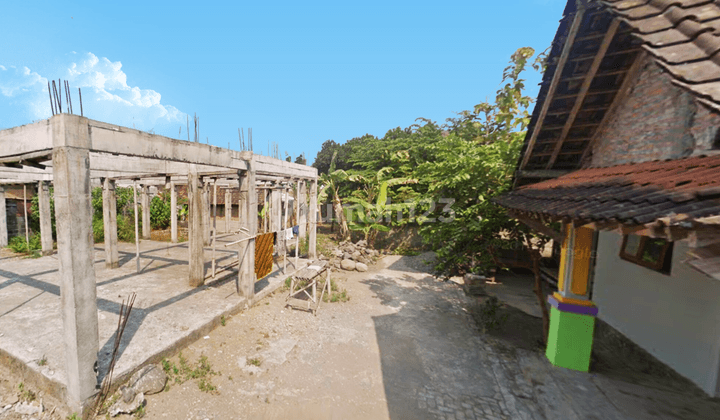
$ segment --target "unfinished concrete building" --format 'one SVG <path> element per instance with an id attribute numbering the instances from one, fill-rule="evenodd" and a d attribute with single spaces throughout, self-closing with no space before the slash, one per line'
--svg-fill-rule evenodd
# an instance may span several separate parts
<path id="1" fill-rule="evenodd" d="M 316 258 L 317 169 L 263 156 L 155 135 L 63 113 L 36 123 L 0 131 L 0 246 L 7 245 L 8 237 L 3 185 L 24 183 L 38 186 L 43 258 L 0 260 L 0 359 L 22 369 L 26 378 L 64 400 L 70 410 L 80 412 L 88 406 L 107 373 L 122 300 L 134 291 L 138 298 L 121 341 L 114 377 L 119 382 L 146 363 L 156 361 L 203 335 L 219 323 L 220 318 L 248 307 L 308 261 L 283 257 L 275 263 L 273 273 L 257 282 L 255 271 L 255 239 L 259 231 L 279 232 L 287 228 L 288 213 L 294 213 L 302 236 L 308 235 L 308 259 Z M 147 186 L 168 187 L 172 195 L 172 242 L 137 240 L 150 237 Z M 142 232 L 136 231 L 136 244 L 118 242 L 115 187 L 134 186 L 136 208 L 139 200 L 142 204 Z M 240 226 L 224 222 L 224 235 L 218 235 L 217 222 L 208 209 L 219 193 L 226 194 L 225 205 L 230 206 L 233 188 L 239 188 Z M 189 204 L 188 242 L 178 244 L 175 190 L 177 185 L 187 185 Z M 93 243 L 91 193 L 92 185 L 103 185 L 104 244 Z M 58 251 L 54 255 L 48 186 L 53 185 Z M 283 213 L 282 199 L 292 187 L 298 199 Z M 269 202 L 269 218 L 258 218 L 259 200 Z M 288 248 L 284 234 L 280 247 L 284 253 Z"/>

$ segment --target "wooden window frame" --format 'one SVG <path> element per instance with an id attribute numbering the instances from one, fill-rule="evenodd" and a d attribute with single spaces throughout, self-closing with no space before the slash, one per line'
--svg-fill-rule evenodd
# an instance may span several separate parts
<path id="1" fill-rule="evenodd" d="M 626 252 L 626 247 L 630 234 L 623 236 L 623 239 L 619 254 L 620 258 L 627 261 L 664 274 L 669 275 L 671 271 L 671 260 L 673 246 L 673 242 L 662 239 L 663 238 L 652 238 L 645 236 L 634 235 L 639 237 L 638 249 L 636 255 L 633 255 Z M 654 263 L 646 261 L 642 257 L 646 246 L 650 241 L 660 239 L 665 241 L 665 244 L 662 248 L 658 260 Z"/>

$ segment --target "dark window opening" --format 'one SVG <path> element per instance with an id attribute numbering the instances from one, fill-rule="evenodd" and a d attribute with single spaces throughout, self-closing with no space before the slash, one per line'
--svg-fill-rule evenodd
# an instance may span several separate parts
<path id="1" fill-rule="evenodd" d="M 620 258 L 625 260 L 661 273 L 669 275 L 671 270 L 673 243 L 664 239 L 641 236 L 629 234 L 624 236 L 622 246 L 620 252 Z"/>

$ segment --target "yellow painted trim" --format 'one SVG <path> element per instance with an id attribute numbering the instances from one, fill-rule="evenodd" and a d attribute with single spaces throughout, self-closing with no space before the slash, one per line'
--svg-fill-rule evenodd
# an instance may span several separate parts
<path id="1" fill-rule="evenodd" d="M 564 290 L 565 270 L 566 263 L 567 263 L 569 239 L 571 234 L 571 225 L 565 225 L 565 237 L 561 247 L 561 256 L 559 265 L 558 282 L 558 290 Z"/>
<path id="2" fill-rule="evenodd" d="M 580 305 L 585 306 L 595 306 L 593 302 L 589 300 L 582 300 L 564 297 L 557 292 L 554 292 L 553 295 L 559 302 L 564 303 Z"/>
<path id="3" fill-rule="evenodd" d="M 575 239 L 573 249 L 573 262 L 572 275 L 571 292 L 576 295 L 583 296 L 587 294 L 589 274 L 594 230 L 590 228 L 581 227 L 575 229 Z"/>

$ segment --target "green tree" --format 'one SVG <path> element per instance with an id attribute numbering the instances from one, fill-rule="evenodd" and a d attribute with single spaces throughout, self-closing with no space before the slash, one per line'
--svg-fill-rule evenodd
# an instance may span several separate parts
<path id="1" fill-rule="evenodd" d="M 303 165 L 306 165 L 307 163 L 304 152 L 296 157 L 295 162 L 296 163 Z"/>

